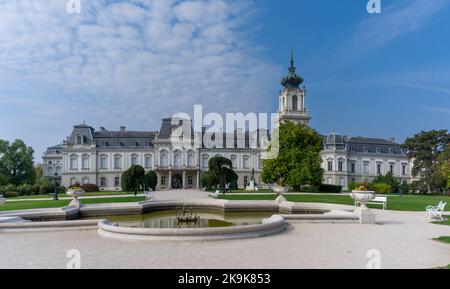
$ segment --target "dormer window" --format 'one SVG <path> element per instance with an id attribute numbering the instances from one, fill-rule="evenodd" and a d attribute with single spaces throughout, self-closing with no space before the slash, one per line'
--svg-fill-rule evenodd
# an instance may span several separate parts
<path id="1" fill-rule="evenodd" d="M 381 149 L 377 147 L 376 150 L 377 153 L 381 153 Z"/>
<path id="2" fill-rule="evenodd" d="M 367 147 L 363 147 L 363 151 L 364 153 L 368 153 L 368 148 Z"/>
<path id="3" fill-rule="evenodd" d="M 80 135 L 78 136 L 77 136 L 76 140 L 77 138 L 76 143 L 79 145 L 83 144 L 82 143 L 82 136 Z"/>
<path id="4" fill-rule="evenodd" d="M 389 153 L 391 154 L 395 153 L 394 152 L 393 148 L 389 148 Z"/>

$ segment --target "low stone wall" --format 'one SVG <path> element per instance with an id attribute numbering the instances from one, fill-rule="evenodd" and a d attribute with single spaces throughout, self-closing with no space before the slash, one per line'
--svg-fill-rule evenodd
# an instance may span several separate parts
<path id="1" fill-rule="evenodd" d="M 0 232 L 5 233 L 11 232 L 48 231 L 62 230 L 97 229 L 98 222 L 102 220 L 79 220 L 77 221 L 62 221 L 40 222 L 31 222 L 27 221 L 11 223 L 0 223 Z"/>
<path id="2" fill-rule="evenodd" d="M 285 230 L 286 223 L 284 218 L 278 215 L 273 215 L 272 217 L 263 220 L 262 224 L 254 225 L 229 227 L 211 228 L 198 228 L 176 229 L 142 228 L 121 227 L 106 220 L 99 222 L 98 227 L 98 231 L 101 236 L 118 239 L 135 240 L 207 240 L 221 240 L 228 239 L 251 238 L 260 237 L 279 233 Z"/>

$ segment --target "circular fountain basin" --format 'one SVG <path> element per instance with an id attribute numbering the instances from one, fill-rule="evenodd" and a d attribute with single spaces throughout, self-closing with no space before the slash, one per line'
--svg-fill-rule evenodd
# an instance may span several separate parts
<path id="1" fill-rule="evenodd" d="M 228 239 L 251 238 L 260 237 L 279 233 L 285 230 L 286 223 L 283 217 L 278 215 L 274 215 L 269 218 L 262 219 L 261 221 L 253 224 L 235 224 L 231 221 L 220 220 L 216 219 L 208 219 L 201 225 L 197 227 L 185 227 L 177 225 L 176 220 L 170 219 L 172 221 L 166 222 L 146 222 L 140 223 L 140 226 L 134 226 L 124 223 L 117 223 L 107 220 L 100 221 L 98 224 L 98 232 L 101 236 L 118 239 L 139 240 L 221 240 Z M 168 227 L 161 226 L 162 223 L 168 225 Z"/>

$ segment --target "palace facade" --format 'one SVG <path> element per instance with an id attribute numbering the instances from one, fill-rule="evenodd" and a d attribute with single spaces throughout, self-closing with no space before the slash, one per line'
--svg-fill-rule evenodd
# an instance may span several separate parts
<path id="1" fill-rule="evenodd" d="M 97 130 L 85 123 L 73 126 L 71 134 L 62 144 L 49 147 L 43 155 L 44 175 L 55 180 L 67 187 L 76 183 L 98 185 L 101 190 L 114 191 L 121 190 L 121 174 L 132 165 L 141 165 L 146 171 L 153 170 L 158 174 L 158 190 L 172 189 L 199 189 L 201 173 L 208 171 L 208 160 L 216 156 L 221 156 L 231 159 L 234 171 L 238 174 L 238 187 L 244 187 L 249 183 L 253 170 L 257 182 L 260 183 L 260 174 L 262 170 L 262 151 L 260 141 L 256 145 L 252 145 L 255 135 L 257 140 L 271 138 L 267 132 L 259 130 L 253 133 L 236 131 L 230 136 L 234 141 L 234 145 L 221 148 L 208 148 L 203 142 L 204 130 L 198 135 L 193 134 L 186 140 L 179 132 L 184 121 L 167 118 L 162 120 L 160 131 L 128 131 L 125 126 L 114 132 L 101 127 Z M 359 137 L 349 137 L 333 133 L 324 138 L 324 148 L 321 153 L 322 166 L 325 171 L 324 183 L 342 185 L 345 189 L 350 182 L 373 178 L 391 171 L 396 177 L 411 181 L 411 164 L 406 154 L 395 141 L 389 140 Z M 288 75 L 282 79 L 283 90 L 279 93 L 279 121 L 291 121 L 308 125 L 311 118 L 306 106 L 306 88 L 300 87 L 304 79 L 296 74 L 293 55 Z M 192 145 L 192 139 L 201 139 L 201 145 L 196 147 Z M 225 139 L 230 134 L 223 134 Z"/>

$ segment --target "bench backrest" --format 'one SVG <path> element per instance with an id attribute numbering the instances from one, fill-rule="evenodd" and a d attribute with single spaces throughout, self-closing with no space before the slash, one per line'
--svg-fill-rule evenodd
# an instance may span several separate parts
<path id="1" fill-rule="evenodd" d="M 440 211 L 444 211 L 446 204 L 446 203 L 441 201 L 438 206 L 438 207 Z"/>
<path id="2" fill-rule="evenodd" d="M 373 201 L 386 202 L 387 202 L 387 197 L 385 196 L 378 196 L 376 197 L 375 197 Z"/>

